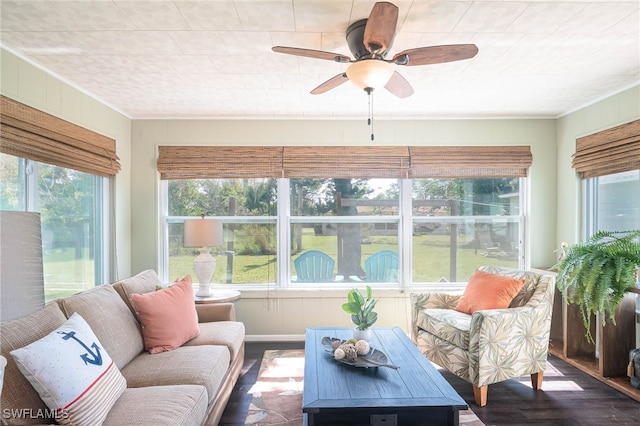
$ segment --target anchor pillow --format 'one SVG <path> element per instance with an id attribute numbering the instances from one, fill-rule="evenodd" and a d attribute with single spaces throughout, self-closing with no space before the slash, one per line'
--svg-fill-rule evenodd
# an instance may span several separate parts
<path id="1" fill-rule="evenodd" d="M 115 364 L 106 352 L 85 320 L 75 312 L 63 325 L 43 338 L 28 345 L 10 352 L 22 374 L 26 377 L 48 407 L 56 412 L 55 417 L 60 424 L 84 425 L 100 425 L 105 419 L 112 406 L 126 388 L 126 381 Z"/>

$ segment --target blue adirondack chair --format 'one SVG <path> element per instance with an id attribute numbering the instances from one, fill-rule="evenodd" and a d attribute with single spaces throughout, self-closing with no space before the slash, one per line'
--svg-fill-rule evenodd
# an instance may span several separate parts
<path id="1" fill-rule="evenodd" d="M 325 253 L 317 250 L 310 250 L 303 253 L 294 260 L 294 265 L 297 275 L 292 277 L 293 282 L 315 283 L 328 282 L 332 282 L 340 279 L 340 277 L 333 278 L 335 263 L 334 259 Z"/>
<path id="2" fill-rule="evenodd" d="M 358 277 L 349 277 L 354 281 L 379 282 L 398 282 L 398 275 L 399 261 L 398 254 L 390 250 L 381 250 L 369 256 L 364 262 L 365 268 L 365 279 L 363 280 Z"/>

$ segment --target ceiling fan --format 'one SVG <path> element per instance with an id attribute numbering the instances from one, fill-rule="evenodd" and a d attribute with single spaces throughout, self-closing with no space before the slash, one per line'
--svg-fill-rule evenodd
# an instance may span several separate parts
<path id="1" fill-rule="evenodd" d="M 443 63 L 473 58 L 479 50 L 475 44 L 462 44 L 421 47 L 404 50 L 394 55 L 392 59 L 385 59 L 395 37 L 398 17 L 398 7 L 388 2 L 376 2 L 373 7 L 368 18 L 359 20 L 351 24 L 346 31 L 346 38 L 349 48 L 355 59 L 341 54 L 310 49 L 280 46 L 271 47 L 274 52 L 319 59 L 330 60 L 342 63 L 350 63 L 346 70 L 324 82 L 312 90 L 310 94 L 322 94 L 348 81 L 370 94 L 375 89 L 384 87 L 393 94 L 401 98 L 408 97 L 414 93 L 412 86 L 402 75 L 393 69 L 393 65 L 413 66 Z"/>

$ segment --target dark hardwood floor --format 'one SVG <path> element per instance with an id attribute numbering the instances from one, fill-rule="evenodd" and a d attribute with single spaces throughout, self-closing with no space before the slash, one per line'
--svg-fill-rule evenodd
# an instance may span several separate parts
<path id="1" fill-rule="evenodd" d="M 600 426 L 619 425 L 640 425 L 640 403 L 615 390 L 555 357 L 550 356 L 543 382 L 542 391 L 535 391 L 531 388 L 529 376 L 516 380 L 510 380 L 489 386 L 488 403 L 486 407 L 475 406 L 471 385 L 445 371 L 441 372 L 480 419 L 487 425 L 506 425 L 510 426 L 525 425 L 596 425 Z M 304 347 L 304 342 L 270 343 L 247 343 L 244 369 L 234 389 L 219 425 L 244 425 L 244 421 L 250 401 L 248 391 L 256 380 L 264 350 L 273 349 L 296 349 Z"/>

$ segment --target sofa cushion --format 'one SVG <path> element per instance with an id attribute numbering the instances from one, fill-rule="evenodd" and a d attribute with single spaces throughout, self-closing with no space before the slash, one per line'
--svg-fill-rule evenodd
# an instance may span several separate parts
<path id="1" fill-rule="evenodd" d="M 143 340 L 139 325 L 127 306 L 111 285 L 103 285 L 57 301 L 68 318 L 76 311 L 84 318 L 120 370 L 143 350 Z"/>
<path id="2" fill-rule="evenodd" d="M 0 405 L 3 410 L 10 410 L 9 413 L 30 408 L 33 412 L 48 413 L 47 407 L 33 387 L 20 371 L 10 354 L 11 351 L 30 344 L 45 336 L 65 323 L 67 319 L 56 303 L 49 303 L 43 308 L 33 313 L 23 317 L 2 323 L 0 335 L 0 352 L 8 361 L 5 369 L 4 382 Z M 23 418 L 18 420 L 23 424 L 30 424 L 45 423 L 47 418 Z M 13 419 L 11 415 L 2 418 L 11 424 Z"/>
<path id="3" fill-rule="evenodd" d="M 158 291 L 141 294 L 131 294 L 129 297 L 135 313 L 141 325 L 145 348 L 148 352 L 153 354 L 172 350 L 180 346 L 187 341 L 199 335 L 198 319 L 195 306 L 191 278 L 188 276 L 183 279 L 175 282 L 172 286 Z"/>
<path id="4" fill-rule="evenodd" d="M 227 347 L 230 352 L 232 360 L 235 360 L 243 347 L 245 335 L 245 327 L 242 322 L 230 321 L 217 321 L 213 322 L 199 323 L 200 333 L 197 337 L 186 342 L 183 346 L 218 345 L 223 345 Z"/>
<path id="5" fill-rule="evenodd" d="M 88 325 L 80 315 L 74 313 L 65 323 L 44 337 L 24 347 L 13 350 L 11 354 L 23 374 L 30 382 L 50 409 L 60 411 L 59 423 L 91 426 L 103 422 L 112 406 L 127 386 L 125 380 Z"/>
<path id="6" fill-rule="evenodd" d="M 155 291 L 162 286 L 162 284 L 155 270 L 149 269 L 144 271 L 143 271 L 134 276 L 117 282 L 113 284 L 114 288 L 125 302 L 125 303 L 130 309 L 133 314 L 134 311 L 129 298 L 131 294 L 143 294 Z"/>
<path id="7" fill-rule="evenodd" d="M 469 346 L 470 329 L 472 316 L 452 309 L 425 309 L 418 314 L 416 325 L 418 328 L 449 342 L 449 343 L 466 350 Z"/>
<path id="8" fill-rule="evenodd" d="M 524 279 L 517 279 L 500 275 L 493 274 L 480 270 L 476 270 L 469 281 L 461 298 L 455 309 L 461 312 L 469 314 L 479 310 L 498 309 L 508 308 L 513 299 L 524 285 Z"/>
<path id="9" fill-rule="evenodd" d="M 102 426 L 143 425 L 155 425 L 190 426 L 202 424 L 206 416 L 208 401 L 208 395 L 206 390 L 203 386 L 193 385 L 176 385 L 172 386 L 155 386 L 135 388 L 127 388 L 112 408 Z"/>
<path id="10" fill-rule="evenodd" d="M 207 390 L 209 402 L 213 399 L 230 366 L 230 353 L 225 346 L 208 346 L 183 346 L 172 351 L 153 354 L 143 352 L 129 363 L 122 371 L 129 387 L 141 387 L 163 385 L 191 384 L 204 386 Z"/>

